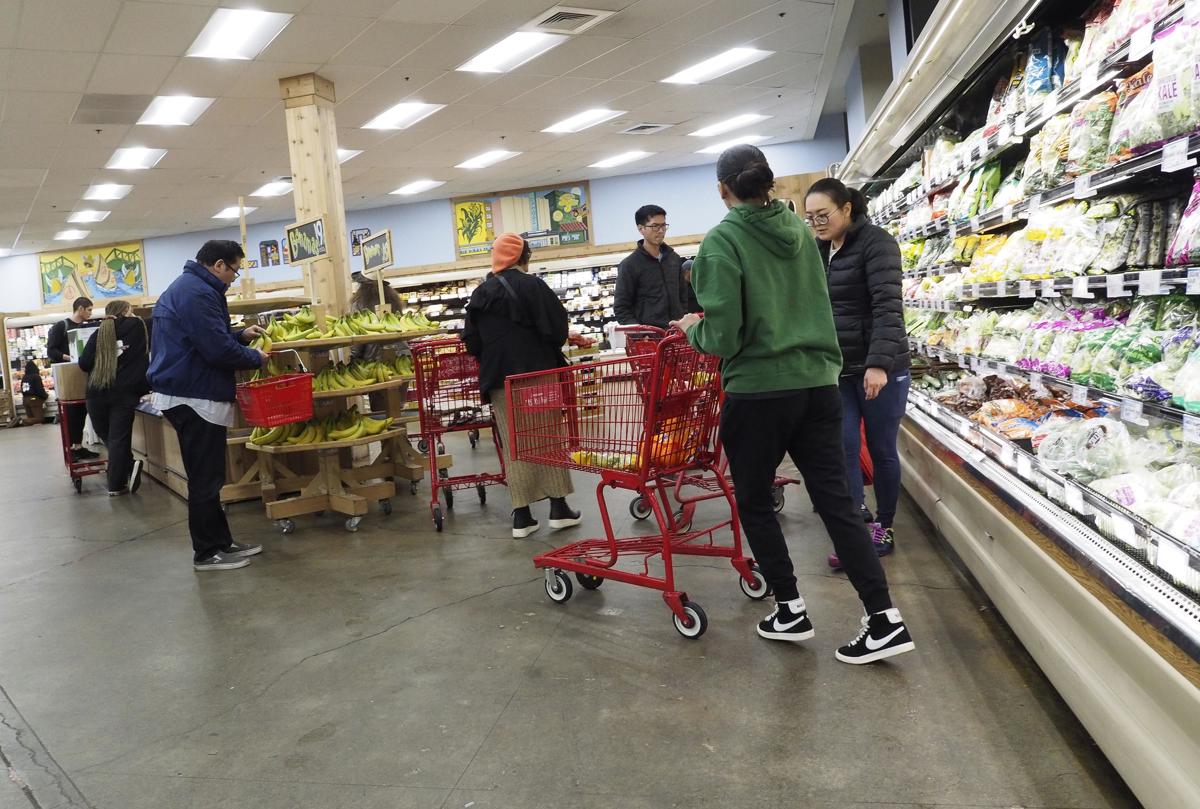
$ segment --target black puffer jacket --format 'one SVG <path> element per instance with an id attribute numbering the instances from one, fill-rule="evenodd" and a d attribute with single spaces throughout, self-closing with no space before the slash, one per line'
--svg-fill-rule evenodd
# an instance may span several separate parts
<path id="1" fill-rule="evenodd" d="M 890 373 L 901 372 L 910 367 L 902 300 L 902 265 L 898 244 L 892 236 L 861 215 L 855 218 L 841 248 L 830 258 L 830 243 L 818 240 L 818 244 L 826 264 L 830 295 L 843 361 L 843 375 L 862 374 L 867 368 L 878 367 Z"/>

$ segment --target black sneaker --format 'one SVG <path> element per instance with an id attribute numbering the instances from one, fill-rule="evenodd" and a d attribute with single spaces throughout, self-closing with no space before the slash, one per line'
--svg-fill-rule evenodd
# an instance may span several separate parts
<path id="1" fill-rule="evenodd" d="M 551 498 L 549 525 L 552 529 L 561 529 L 576 526 L 581 523 L 581 513 L 571 509 L 564 498 Z"/>
<path id="2" fill-rule="evenodd" d="M 762 638 L 786 641 L 804 641 L 815 637 L 815 632 L 802 601 L 777 603 L 775 610 L 758 624 L 757 631 Z"/>
<path id="3" fill-rule="evenodd" d="M 876 522 L 871 510 L 864 505 L 860 507 L 860 513 L 864 522 L 870 524 Z"/>
<path id="4" fill-rule="evenodd" d="M 81 462 L 96 459 L 100 457 L 99 454 L 84 448 L 70 450 L 74 462 Z"/>
<path id="5" fill-rule="evenodd" d="M 915 646 L 898 610 L 893 608 L 863 618 L 861 631 L 856 638 L 847 645 L 838 649 L 835 656 L 841 662 L 852 664 L 865 664 L 879 661 L 915 650 Z"/>
<path id="6" fill-rule="evenodd" d="M 247 558 L 233 556 L 224 552 L 219 552 L 206 559 L 198 561 L 194 561 L 193 568 L 197 571 L 231 570 L 248 566 L 251 561 Z"/>
<path id="7" fill-rule="evenodd" d="M 263 548 L 262 544 L 247 544 L 239 543 L 235 541 L 222 553 L 227 556 L 241 558 L 253 556 L 262 552 Z"/>
<path id="8" fill-rule="evenodd" d="M 513 510 L 513 525 L 512 534 L 514 538 L 525 538 L 539 530 L 540 524 L 533 518 L 528 506 Z"/>
<path id="9" fill-rule="evenodd" d="M 129 493 L 136 493 L 140 487 L 143 468 L 143 461 L 139 459 L 134 459 L 128 487 Z"/>

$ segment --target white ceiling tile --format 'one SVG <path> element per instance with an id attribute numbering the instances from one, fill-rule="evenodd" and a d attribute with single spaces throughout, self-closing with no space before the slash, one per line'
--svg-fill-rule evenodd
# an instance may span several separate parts
<path id="1" fill-rule="evenodd" d="M 610 36 L 637 37 L 653 30 L 668 26 L 684 15 L 703 13 L 704 0 L 639 0 L 603 22 L 594 29 L 597 33 Z"/>
<path id="2" fill-rule="evenodd" d="M 69 122 L 79 104 L 81 97 L 79 93 L 40 93 L 16 91 L 10 91 L 6 96 L 3 106 L 3 121 L 8 122 L 40 122 L 65 124 Z"/>
<path id="3" fill-rule="evenodd" d="M 359 36 L 342 49 L 330 62 L 334 65 L 359 65 L 389 67 L 443 29 L 445 25 L 405 23 L 381 20 L 373 23 Z"/>
<path id="4" fill-rule="evenodd" d="M 610 37 L 592 36 L 574 38 L 518 68 L 515 72 L 541 75 L 553 78 L 567 74 L 590 61 L 601 57 L 626 44 L 628 40 Z"/>
<path id="5" fill-rule="evenodd" d="M 52 48 L 57 51 L 99 52 L 103 46 L 105 38 L 117 17 L 121 4 L 120 0 L 27 0 L 19 4 L 21 11 L 15 46 L 26 51 Z M 7 16 L 0 12 L 0 20 Z"/>
<path id="6" fill-rule="evenodd" d="M 125 0 L 108 40 L 105 44 L 104 51 L 110 53 L 182 56 L 186 51 L 212 14 L 212 9 L 199 6 L 169 4 Z M 198 60 L 210 62 L 214 60 Z"/>
<path id="7" fill-rule="evenodd" d="M 318 73 L 335 84 L 335 95 L 339 102 L 350 98 L 380 76 L 383 70 L 378 67 L 343 64 L 325 64 Z"/>
<path id="8" fill-rule="evenodd" d="M 391 10 L 383 15 L 384 19 L 403 22 L 424 23 L 452 23 L 482 3 L 484 0 L 437 0 L 437 2 L 421 2 L 417 0 L 399 0 Z"/>
<path id="9" fill-rule="evenodd" d="M 322 63 L 326 62 L 362 33 L 370 25 L 370 21 L 357 17 L 303 14 L 296 17 L 257 58 L 269 62 L 307 62 Z"/>
<path id="10" fill-rule="evenodd" d="M 367 109 L 374 109 L 376 114 L 420 91 L 431 82 L 445 75 L 445 71 L 414 68 L 404 68 L 394 67 L 380 73 L 355 93 L 348 95 L 338 91 L 338 110 L 349 104 L 354 110 Z M 455 97 L 434 93 L 415 99 L 433 103 L 451 103 L 464 93 L 460 93 Z M 359 125 L 369 119 L 364 117 L 361 121 L 356 121 L 353 125 Z"/>
<path id="11" fill-rule="evenodd" d="M 350 16 L 364 18 L 376 18 L 384 14 L 397 4 L 395 0 L 311 0 L 305 8 L 305 14 L 336 14 L 342 16 Z"/>
<path id="12" fill-rule="evenodd" d="M 42 51 L 22 51 L 19 58 L 13 58 L 10 63 L 9 89 L 16 90 L 51 92 L 82 92 L 85 88 L 97 58 L 95 53 Z"/>
<path id="13" fill-rule="evenodd" d="M 5 189 L 7 195 L 8 190 L 19 189 L 37 189 L 42 183 L 46 174 L 46 169 L 25 168 L 23 169 L 0 169 L 0 189 Z"/>
<path id="14" fill-rule="evenodd" d="M 511 104 L 513 99 L 520 97 L 546 84 L 549 80 L 545 76 L 524 74 L 517 72 L 499 76 L 485 86 L 459 99 L 457 103 L 477 106 L 482 105 L 490 105 L 503 106 Z M 521 114 L 528 114 L 530 110 L 520 109 Z M 459 73 L 453 75 L 465 75 Z"/>
<path id="15" fill-rule="evenodd" d="M 178 57 L 117 54 L 100 54 L 100 56 L 86 89 L 89 93 L 154 95 L 178 62 Z"/>
<path id="16" fill-rule="evenodd" d="M 396 65 L 412 65 L 427 69 L 453 70 L 479 52 L 501 40 L 511 32 L 500 28 L 474 27 L 452 25 L 444 28 L 406 56 L 404 60 Z M 524 67 L 534 64 L 539 60 L 535 59 Z"/>
<path id="17" fill-rule="evenodd" d="M 822 61 L 820 55 L 810 54 L 796 54 L 781 62 L 788 65 L 784 70 L 750 81 L 752 85 L 765 88 L 810 91 L 815 88 Z"/>
<path id="18" fill-rule="evenodd" d="M 14 144 L 0 148 L 0 168 L 8 169 L 17 168 L 32 168 L 45 169 L 50 166 L 58 144 L 47 145 L 34 142 L 27 142 L 18 145 Z"/>
<path id="19" fill-rule="evenodd" d="M 639 38 L 626 42 L 620 46 L 572 69 L 568 75 L 599 80 L 609 79 L 614 76 L 626 73 L 639 67 L 671 50 L 676 47 Z M 658 80 L 658 75 L 647 80 Z"/>
<path id="20" fill-rule="evenodd" d="M 189 58 L 181 58 L 163 82 L 160 93 L 166 95 L 187 95 L 216 98 L 228 95 L 233 88 L 238 84 L 250 63 L 238 60 L 223 61 Z"/>

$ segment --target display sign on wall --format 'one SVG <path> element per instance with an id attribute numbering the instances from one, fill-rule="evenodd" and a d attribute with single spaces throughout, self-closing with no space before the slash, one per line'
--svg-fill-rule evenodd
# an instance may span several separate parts
<path id="1" fill-rule="evenodd" d="M 288 226 L 285 230 L 285 238 L 290 256 L 289 263 L 294 265 L 306 263 L 324 258 L 328 255 L 328 246 L 326 242 L 326 231 L 323 216 L 318 218 Z"/>
<path id="2" fill-rule="evenodd" d="M 361 242 L 371 235 L 370 229 L 364 228 L 359 229 L 354 229 L 350 231 L 351 249 L 352 256 L 357 256 L 361 255 Z"/>
<path id="3" fill-rule="evenodd" d="M 392 266 L 393 262 L 393 255 L 391 233 L 389 228 L 375 235 L 365 239 L 361 243 L 361 252 L 363 259 L 363 273 L 369 277 L 375 277 L 376 273 Z"/>
<path id="4" fill-rule="evenodd" d="M 260 255 L 260 262 L 262 267 L 272 267 L 279 266 L 281 262 L 281 257 L 279 243 L 273 239 L 268 241 L 262 241 L 259 243 Z"/>
<path id="5" fill-rule="evenodd" d="M 588 183 L 582 182 L 567 185 L 501 193 L 487 196 L 464 198 L 453 201 L 454 222 L 456 241 L 456 256 L 461 259 L 490 253 L 492 241 L 501 233 L 514 232 L 522 234 L 534 248 L 591 244 Z"/>
<path id="6" fill-rule="evenodd" d="M 98 302 L 106 299 L 145 296 L 147 288 L 145 263 L 142 241 L 65 251 L 48 252 L 39 255 L 39 272 L 43 305 L 52 306 L 70 302 L 78 297 L 88 297 Z"/>

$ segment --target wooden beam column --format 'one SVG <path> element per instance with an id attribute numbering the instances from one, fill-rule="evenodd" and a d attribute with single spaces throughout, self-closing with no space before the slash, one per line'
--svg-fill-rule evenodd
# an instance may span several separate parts
<path id="1" fill-rule="evenodd" d="M 339 162 L 337 154 L 337 133 L 333 105 L 336 99 L 333 82 L 313 73 L 281 79 L 279 83 L 285 107 L 297 223 L 324 216 L 329 257 L 310 264 L 314 301 L 325 305 L 330 315 L 342 315 L 349 312 L 350 298 L 349 243 Z"/>

